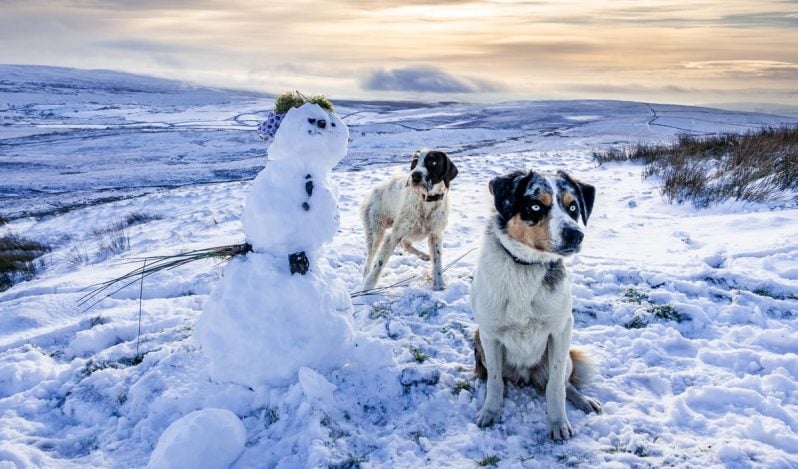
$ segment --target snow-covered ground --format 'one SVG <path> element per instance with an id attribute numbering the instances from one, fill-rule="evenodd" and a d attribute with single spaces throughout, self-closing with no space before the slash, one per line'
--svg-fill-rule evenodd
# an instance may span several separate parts
<path id="1" fill-rule="evenodd" d="M 341 189 L 341 227 L 327 259 L 352 292 L 359 288 L 365 249 L 357 209 L 370 185 L 407 166 L 411 152 L 423 146 L 447 150 L 461 171 L 452 186 L 452 212 L 444 244 L 444 264 L 464 256 L 445 272 L 447 290 L 431 292 L 427 264 L 412 255 L 393 255 L 380 285 L 412 279 L 382 296 L 355 297 L 355 326 L 393 352 L 395 365 L 366 371 L 357 365 L 322 374 L 306 368 L 292 385 L 261 390 L 212 383 L 191 332 L 204 302 L 223 272 L 216 261 L 203 261 L 149 277 L 143 284 L 140 347 L 144 359 L 136 360 L 139 310 L 138 283 L 86 311 L 76 303 L 88 285 L 115 277 L 139 265 L 133 259 L 243 241 L 239 218 L 251 178 L 263 166 L 265 150 L 253 130 L 272 103 L 268 97 L 180 86 L 159 80 L 93 72 L 0 66 L 0 213 L 12 219 L 0 233 L 16 232 L 53 244 L 45 272 L 0 294 L 0 459 L 22 467 L 144 467 L 168 424 L 200 408 L 226 408 L 242 419 L 246 432 L 245 451 L 232 467 L 366 467 L 475 466 L 495 455 L 500 467 L 605 466 L 666 466 L 795 467 L 798 461 L 798 210 L 793 205 L 771 206 L 730 203 L 707 211 L 664 203 L 653 180 L 642 180 L 640 165 L 618 164 L 595 167 L 591 151 L 629 142 L 667 140 L 682 131 L 701 133 L 752 128 L 796 119 L 679 106 L 607 101 L 526 102 L 491 105 L 338 102 L 337 110 L 351 129 L 350 153 L 332 174 Z M 472 334 L 475 326 L 468 300 L 477 247 L 489 210 L 488 179 L 522 167 L 564 169 L 597 187 L 598 196 L 582 253 L 568 263 L 575 297 L 575 342 L 598 356 L 600 376 L 585 392 L 603 401 L 603 415 L 587 415 L 567 407 L 577 437 L 561 445 L 547 439 L 544 400 L 533 389 L 509 387 L 502 423 L 483 431 L 474 423 L 485 389 L 473 376 Z M 119 256 L 98 251 L 95 231 L 132 214 L 139 219 L 126 229 L 131 248 Z M 54 212 L 36 220 L 27 214 Z"/>

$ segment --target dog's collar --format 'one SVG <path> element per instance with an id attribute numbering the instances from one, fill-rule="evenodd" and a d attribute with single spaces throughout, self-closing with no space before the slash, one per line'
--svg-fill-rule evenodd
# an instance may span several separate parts
<path id="1" fill-rule="evenodd" d="M 442 200 L 445 194 L 446 193 L 441 193 L 436 195 L 428 196 L 430 195 L 425 195 L 423 200 L 426 202 L 433 202 L 437 201 Z"/>
<path id="2" fill-rule="evenodd" d="M 525 266 L 554 264 L 554 261 L 549 262 L 531 261 L 527 261 L 523 260 L 516 256 L 498 239 L 495 239 L 499 245 L 515 263 Z"/>

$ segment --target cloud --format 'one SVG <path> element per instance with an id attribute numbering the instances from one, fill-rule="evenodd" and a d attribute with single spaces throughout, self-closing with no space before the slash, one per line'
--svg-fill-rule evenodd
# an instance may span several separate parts
<path id="1" fill-rule="evenodd" d="M 470 93 L 499 91 L 503 88 L 497 84 L 478 79 L 455 76 L 433 67 L 427 66 L 413 66 L 388 70 L 384 69 L 375 70 L 362 80 L 361 87 L 366 90 L 375 91 L 407 91 L 437 93 Z"/>
<path id="2" fill-rule="evenodd" d="M 798 14 L 794 11 L 790 12 L 781 11 L 779 12 L 769 12 L 742 14 L 736 14 L 726 15 L 722 18 L 724 22 L 733 25 L 769 27 L 775 26 L 790 27 L 794 27 L 798 26 Z"/>
<path id="3" fill-rule="evenodd" d="M 742 76 L 781 80 L 793 80 L 798 79 L 798 64 L 789 62 L 766 60 L 719 60 L 717 61 L 704 61 L 688 62 L 681 64 L 685 69 L 703 71 L 720 75 L 738 77 Z"/>
<path id="4" fill-rule="evenodd" d="M 602 50 L 601 46 L 597 43 L 584 40 L 560 39 L 531 40 L 527 39 L 516 40 L 508 39 L 479 45 L 478 47 L 492 57 L 500 57 L 506 59 L 530 59 L 545 58 L 550 59 L 593 54 Z"/>
<path id="5" fill-rule="evenodd" d="M 197 47 L 174 44 L 164 42 L 136 39 L 116 39 L 112 40 L 97 41 L 92 44 L 99 47 L 138 52 L 142 52 L 179 53 L 198 52 L 206 50 Z"/>
<path id="6" fill-rule="evenodd" d="M 657 86 L 651 86 L 636 84 L 614 85 L 610 84 L 606 84 L 584 83 L 586 84 L 570 84 L 562 85 L 560 89 L 568 92 L 604 94 L 649 94 L 656 93 L 679 94 L 698 92 L 702 90 L 671 85 Z"/>

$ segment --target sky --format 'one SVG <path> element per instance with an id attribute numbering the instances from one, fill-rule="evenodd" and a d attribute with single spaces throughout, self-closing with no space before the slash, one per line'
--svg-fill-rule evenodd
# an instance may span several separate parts
<path id="1" fill-rule="evenodd" d="M 271 1 L 267 0 L 186 1 L 180 0 L 0 0 L 0 63 L 49 65 L 110 69 L 184 80 L 206 85 L 277 93 L 291 89 L 338 98 L 453 100 L 481 102 L 515 99 L 560 99 L 601 98 L 691 104 L 734 103 L 763 103 L 798 106 L 798 0 L 728 1 L 588 1 L 440 0 L 435 2 L 380 0 Z"/>

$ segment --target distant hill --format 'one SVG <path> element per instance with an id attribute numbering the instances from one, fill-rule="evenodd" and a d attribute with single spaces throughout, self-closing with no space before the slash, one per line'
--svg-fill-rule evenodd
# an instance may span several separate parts
<path id="1" fill-rule="evenodd" d="M 218 104 L 243 98 L 262 97 L 269 97 L 269 95 L 246 91 L 209 88 L 179 81 L 108 70 L 92 70 L 36 65 L 0 65 L 0 104 L 53 103 L 78 102 L 117 103 L 128 101 L 137 104 L 184 104 Z M 34 100 L 30 95 L 37 95 Z"/>

